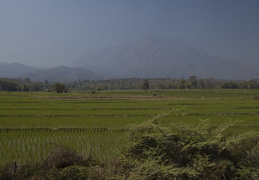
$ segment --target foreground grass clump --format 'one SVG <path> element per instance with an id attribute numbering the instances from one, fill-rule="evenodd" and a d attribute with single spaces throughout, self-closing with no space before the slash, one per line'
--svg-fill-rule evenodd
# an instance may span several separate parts
<path id="1" fill-rule="evenodd" d="M 170 128 L 165 128 L 155 123 L 146 123 L 148 124 L 132 127 L 129 139 L 131 145 L 118 157 L 117 161 L 101 164 L 94 160 L 91 156 L 85 157 L 66 147 L 58 146 L 53 150 L 47 158 L 39 162 L 29 162 L 21 165 L 14 163 L 2 167 L 0 173 L 0 179 L 97 179 L 172 179 L 216 179 L 259 179 L 259 133 L 248 134 L 248 133 L 236 136 L 226 136 L 223 132 L 230 126 L 224 125 L 216 127 L 205 123 L 194 128 L 187 126 L 175 125 L 174 129 Z"/>
<path id="2" fill-rule="evenodd" d="M 69 148 L 62 146 L 57 146 L 50 154 L 46 159 L 39 162 L 28 162 L 24 164 L 20 165 L 15 162 L 4 166 L 0 171 L 1 175 L 0 174 L 0 179 L 6 180 L 21 179 L 33 179 L 37 180 L 38 179 L 45 180 L 51 179 L 56 180 L 61 179 L 59 180 L 68 179 L 97 179 L 99 175 L 97 171 L 93 168 L 96 164 L 96 163 L 91 156 L 87 157 L 81 155 Z"/>

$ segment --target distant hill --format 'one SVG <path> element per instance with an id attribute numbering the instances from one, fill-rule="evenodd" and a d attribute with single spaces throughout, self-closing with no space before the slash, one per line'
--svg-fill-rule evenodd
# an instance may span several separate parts
<path id="1" fill-rule="evenodd" d="M 92 70 L 106 76 L 117 78 L 128 78 L 132 77 L 143 78 L 155 78 L 162 77 L 166 78 L 168 77 L 177 78 L 184 77 L 186 78 L 192 75 L 202 78 L 210 78 L 210 77 L 222 79 L 244 79 L 259 78 L 259 71 L 239 63 L 235 61 L 231 61 L 223 58 L 212 56 L 201 50 L 199 50 L 191 46 L 182 39 L 163 37 L 148 36 L 139 40 L 136 42 L 123 44 L 118 46 L 94 51 L 88 51 L 74 63 L 75 67 L 81 67 Z"/>
<path id="2" fill-rule="evenodd" d="M 73 68 L 64 66 L 60 66 L 55 68 L 45 69 L 36 68 L 17 63 L 7 63 L 1 62 L 0 65 L 0 77 L 9 78 L 29 78 L 33 81 L 43 81 L 47 80 L 53 82 L 66 82 L 78 80 L 91 79 L 97 80 L 98 79 L 102 79 L 102 76 L 98 75 L 98 74 L 88 70 L 80 68 Z"/>
<path id="3" fill-rule="evenodd" d="M 35 71 L 40 70 L 37 68 L 33 68 L 35 67 L 28 66 L 18 63 L 10 63 L 0 62 L 0 77 L 13 78 L 15 78 L 21 75 L 22 74 Z"/>
<path id="4" fill-rule="evenodd" d="M 36 71 L 27 73 L 20 75 L 25 78 L 26 77 L 30 78 L 33 81 L 43 81 L 47 80 L 53 82 L 67 82 L 76 81 L 80 79 L 82 80 L 89 79 L 93 80 L 102 79 L 102 76 L 99 75 L 91 71 L 85 69 L 79 68 L 74 68 L 63 66 L 59 66 L 59 67 L 43 70 L 44 69 Z"/>

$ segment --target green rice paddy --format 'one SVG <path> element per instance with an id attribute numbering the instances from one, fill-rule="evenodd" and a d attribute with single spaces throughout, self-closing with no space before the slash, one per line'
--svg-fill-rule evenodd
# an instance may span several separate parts
<path id="1" fill-rule="evenodd" d="M 217 126 L 228 123 L 233 125 L 227 129 L 225 133 L 239 134 L 247 132 L 259 132 L 259 90 L 171 90 L 152 92 L 148 92 L 141 90 L 101 91 L 94 94 L 89 94 L 86 92 L 75 92 L 67 94 L 62 94 L 46 92 L 0 92 L 0 165 L 13 161 L 17 161 L 22 163 L 31 160 L 38 161 L 47 156 L 54 146 L 61 145 L 67 146 L 85 155 L 91 154 L 98 160 L 102 162 L 111 161 L 118 156 L 123 149 L 127 147 L 129 127 L 143 123 L 148 121 L 159 115 L 168 113 L 168 115 L 162 117 L 157 121 L 165 126 L 169 127 L 178 124 L 186 124 L 193 127 L 207 120 L 211 124 Z"/>

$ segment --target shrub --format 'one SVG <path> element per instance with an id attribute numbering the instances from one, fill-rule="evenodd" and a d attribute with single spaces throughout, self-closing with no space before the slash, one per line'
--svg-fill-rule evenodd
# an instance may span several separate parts
<path id="1" fill-rule="evenodd" d="M 216 128 L 209 125 L 204 124 L 195 129 L 193 127 L 183 126 L 179 126 L 178 131 L 173 131 L 168 128 L 163 128 L 158 125 L 154 125 L 145 126 L 148 130 L 140 130 L 139 126 L 135 131 L 133 127 L 131 138 L 132 145 L 123 157 L 125 171 L 128 171 L 128 178 L 145 179 L 258 179 L 259 149 L 259 138 L 258 134 L 248 135 L 248 134 L 238 138 L 236 137 L 225 137 L 221 134 L 229 127 L 225 126 Z"/>
<path id="2" fill-rule="evenodd" d="M 97 179 L 98 173 L 93 167 L 96 162 L 90 157 L 85 157 L 79 154 L 75 151 L 67 147 L 63 146 L 56 146 L 47 158 L 41 162 L 28 162 L 24 164 L 20 165 L 16 162 L 6 165 L 0 169 L 0 179 L 6 180 L 21 179 L 29 179 L 33 180 L 34 179 L 49 180 L 54 179 L 52 180 L 63 179 Z"/>
<path id="3" fill-rule="evenodd" d="M 63 146 L 57 146 L 50 154 L 42 164 L 42 168 L 46 169 L 47 170 L 53 168 L 53 167 L 58 168 L 66 168 L 66 167 L 75 165 L 90 166 L 91 164 L 91 157 L 86 158 L 82 156 L 75 151 L 67 147 Z"/>

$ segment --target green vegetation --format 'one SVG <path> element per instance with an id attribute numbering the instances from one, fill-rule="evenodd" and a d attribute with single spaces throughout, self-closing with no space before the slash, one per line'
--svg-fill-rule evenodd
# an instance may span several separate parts
<path id="1" fill-rule="evenodd" d="M 54 87 L 57 93 L 61 93 L 66 92 L 66 88 L 64 84 L 60 83 L 55 83 Z"/>
<path id="2" fill-rule="evenodd" d="M 60 92 L 81 91 L 90 90 L 93 95 L 96 91 L 107 90 L 131 90 L 140 89 L 158 91 L 167 89 L 259 89 L 259 79 L 253 79 L 244 81 L 234 80 L 222 80 L 210 78 L 205 79 L 203 78 L 198 78 L 195 76 L 191 76 L 187 79 L 181 78 L 180 79 L 168 78 L 156 78 L 144 79 L 136 78 L 120 79 L 98 80 L 88 80 L 90 79 L 82 80 L 77 80 L 70 82 L 63 83 L 57 82 L 53 82 L 46 80 L 43 82 L 38 81 L 36 82 L 30 81 L 30 78 L 20 79 L 14 79 L 0 78 L 0 91 L 37 91 Z"/>
<path id="3" fill-rule="evenodd" d="M 255 89 L 214 89 L 208 90 L 202 89 L 180 90 L 147 91 L 140 90 L 97 91 L 94 95 L 87 92 L 60 93 L 48 92 L 0 92 L 0 156 L 1 178 L 8 177 L 24 177 L 29 178 L 38 176 L 47 179 L 55 179 L 75 176 L 79 179 L 89 179 L 109 177 L 111 179 L 162 179 L 204 179 L 209 178 L 216 179 L 233 178 L 254 179 L 258 178 L 258 167 L 259 107 L 258 103 L 259 97 L 259 91 Z M 60 168 L 52 157 L 54 153 L 66 154 L 73 157 L 72 163 L 66 163 Z M 223 151 L 228 154 L 223 156 Z M 172 158 L 177 155 L 178 159 Z"/>

